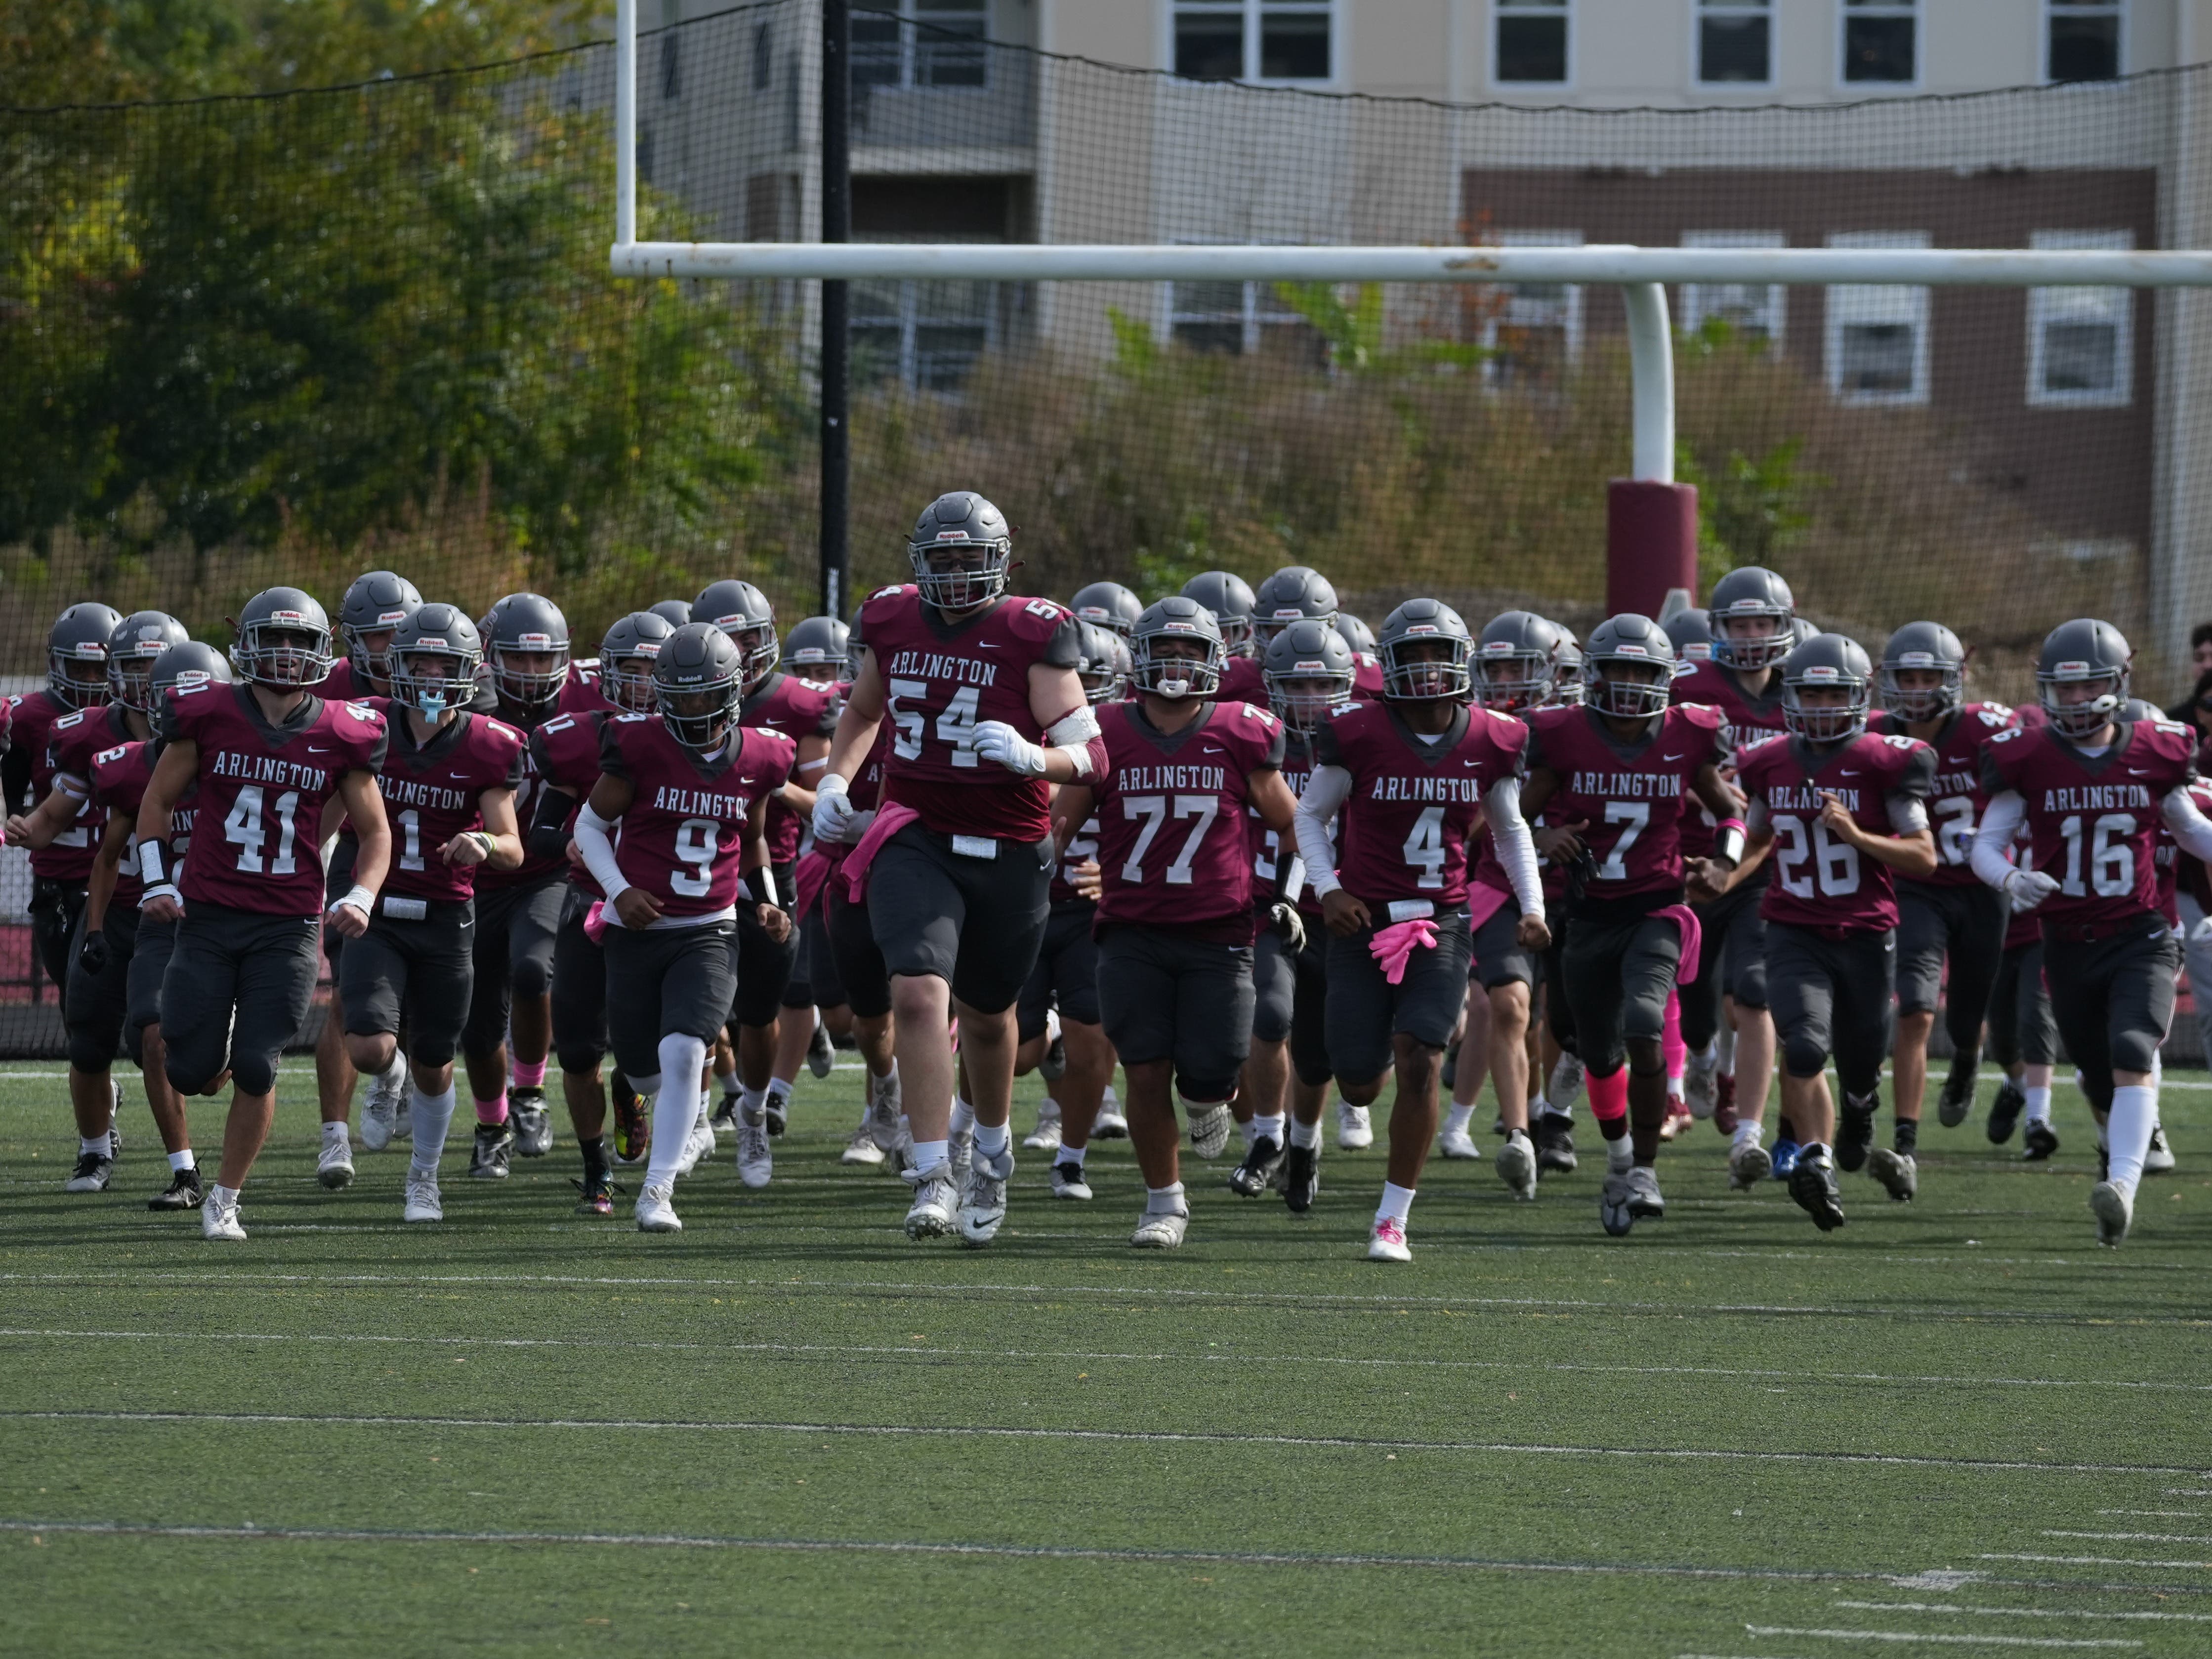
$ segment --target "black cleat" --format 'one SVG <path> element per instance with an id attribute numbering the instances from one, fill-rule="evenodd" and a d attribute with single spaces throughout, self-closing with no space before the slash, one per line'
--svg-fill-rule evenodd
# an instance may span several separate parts
<path id="1" fill-rule="evenodd" d="M 835 1048 L 826 1026 L 817 1018 L 810 1037 L 807 1061 L 811 1072 L 818 1079 L 830 1078 L 835 1066 Z"/>
<path id="2" fill-rule="evenodd" d="M 1946 1127 L 1958 1127 L 1968 1120 L 1974 1102 L 1980 1056 L 1978 1049 L 1956 1054 L 1938 1102 L 1939 1121 Z"/>
<path id="3" fill-rule="evenodd" d="M 1570 1118 L 1561 1114 L 1548 1111 L 1539 1115 L 1531 1130 L 1537 1147 L 1540 1174 L 1572 1174 L 1577 1166 Z"/>
<path id="4" fill-rule="evenodd" d="M 787 1127 L 787 1109 L 789 1097 L 769 1092 L 763 1104 L 767 1133 L 773 1137 L 783 1135 Z"/>
<path id="5" fill-rule="evenodd" d="M 82 1152 L 76 1161 L 72 1174 L 64 1182 L 64 1191 L 72 1193 L 103 1193 L 109 1185 L 114 1163 L 112 1157 L 94 1152 Z"/>
<path id="6" fill-rule="evenodd" d="M 2047 1121 L 2030 1121 L 2024 1133 L 2023 1161 L 2046 1161 L 2059 1149 L 2060 1139 Z"/>
<path id="7" fill-rule="evenodd" d="M 1808 1148 L 1802 1151 L 1788 1182 L 1791 1199 L 1806 1210 L 1821 1232 L 1832 1231 L 1845 1224 L 1833 1158 L 1824 1150 Z"/>
<path id="8" fill-rule="evenodd" d="M 613 1196 L 622 1190 L 612 1180 L 608 1170 L 589 1171 L 582 1179 L 571 1178 L 580 1195 L 574 1213 L 590 1216 L 605 1216 L 611 1214 Z"/>
<path id="9" fill-rule="evenodd" d="M 719 1134 L 736 1134 L 740 1097 L 736 1094 L 723 1092 L 709 1115 L 709 1125 Z"/>
<path id="10" fill-rule="evenodd" d="M 2002 1084 L 1993 1101 L 1985 1126 L 1988 1140 L 1993 1145 L 2004 1145 L 2012 1136 L 2027 1104 L 2025 1094 L 2015 1081 L 2008 1077 Z"/>
<path id="11" fill-rule="evenodd" d="M 1305 1213 L 1319 1193 L 1319 1147 L 1300 1147 L 1293 1143 L 1285 1153 L 1282 1168 L 1282 1190 L 1288 1208 L 1294 1215 Z"/>
<path id="12" fill-rule="evenodd" d="M 1046 1083 L 1056 1083 L 1066 1073 L 1066 1056 L 1064 1036 L 1055 1033 L 1039 1061 L 1036 1071 Z"/>
<path id="13" fill-rule="evenodd" d="M 199 1170 L 195 1167 L 174 1171 L 169 1187 L 149 1200 L 147 1207 L 150 1212 L 184 1211 L 198 1208 L 204 1200 L 204 1191 Z"/>
<path id="14" fill-rule="evenodd" d="M 479 1122 L 475 1128 L 468 1177 L 484 1180 L 503 1180 L 508 1177 L 514 1136 L 508 1124 L 486 1124 Z"/>
<path id="15" fill-rule="evenodd" d="M 1271 1138 L 1261 1136 L 1255 1140 L 1240 1163 L 1231 1172 L 1226 1182 L 1232 1191 L 1247 1197 L 1263 1196 L 1285 1162 L 1284 1150 Z"/>
<path id="16" fill-rule="evenodd" d="M 1834 1163 L 1845 1172 L 1857 1172 L 1865 1166 L 1875 1136 L 1876 1107 L 1871 1102 L 1863 1104 L 1847 1099 L 1839 1114 L 1833 1152 Z"/>

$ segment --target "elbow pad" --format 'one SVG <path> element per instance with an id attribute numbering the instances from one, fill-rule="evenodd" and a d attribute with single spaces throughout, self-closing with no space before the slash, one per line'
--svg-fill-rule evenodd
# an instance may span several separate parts
<path id="1" fill-rule="evenodd" d="M 1096 770 L 1089 745 L 1103 733 L 1093 708 L 1086 702 L 1046 729 L 1045 737 L 1054 748 L 1068 751 L 1075 780 L 1091 777 Z"/>

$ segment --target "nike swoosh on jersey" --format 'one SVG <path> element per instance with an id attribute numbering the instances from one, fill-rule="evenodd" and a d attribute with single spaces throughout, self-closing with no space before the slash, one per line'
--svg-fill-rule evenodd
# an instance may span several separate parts
<path id="1" fill-rule="evenodd" d="M 1685 757 L 1681 755 L 1671 754 L 1662 754 L 1662 762 L 1670 763 L 1678 761 Z"/>
<path id="2" fill-rule="evenodd" d="M 1839 772 L 1839 777 L 1850 777 L 1860 775 L 1859 772 L 1855 769 L 1844 769 Z"/>

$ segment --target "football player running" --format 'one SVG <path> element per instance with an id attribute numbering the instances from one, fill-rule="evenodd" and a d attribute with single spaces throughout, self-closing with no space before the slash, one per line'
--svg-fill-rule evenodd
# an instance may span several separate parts
<path id="1" fill-rule="evenodd" d="M 765 833 L 769 799 L 788 781 L 796 745 L 780 732 L 739 725 L 744 655 L 726 633 L 709 622 L 678 627 L 653 661 L 658 714 L 618 714 L 602 726 L 601 774 L 575 823 L 575 842 L 615 922 L 604 933 L 608 1029 L 618 1065 L 641 1096 L 652 1097 L 652 1158 L 634 1212 L 640 1231 L 681 1231 L 672 1196 L 696 1119 L 709 1047 L 727 1019 L 736 992 L 735 915 L 748 908 L 772 943 L 788 938 L 791 921 L 770 882 Z"/>
<path id="2" fill-rule="evenodd" d="M 1869 726 L 1877 733 L 1900 733 L 1927 742 L 1936 752 L 1936 773 L 1929 808 L 1940 863 L 1929 878 L 1902 879 L 1898 891 L 1898 1029 L 1893 1065 L 1898 1152 L 1913 1153 L 1925 1091 L 1928 1045 L 1940 996 L 1954 1052 L 1937 1109 L 1947 1128 L 1964 1123 L 1972 1112 L 1984 1024 L 1995 990 L 2008 923 L 2002 896 L 1978 880 L 1970 864 L 1977 821 L 1984 804 L 1979 755 L 1989 737 L 2012 726 L 2012 710 L 2000 704 L 1965 702 L 1967 652 L 1952 629 L 1935 622 L 1912 622 L 1894 631 L 1885 647 L 1879 671 L 1883 712 Z M 1840 1125 L 1837 1158 L 1848 1170 L 1866 1154 L 1843 1143 L 1856 1126 Z"/>
<path id="3" fill-rule="evenodd" d="M 1147 1188 L 1147 1201 L 1131 1242 L 1136 1248 L 1173 1249 L 1182 1244 L 1190 1214 L 1180 1175 L 1176 1097 L 1192 1121 L 1225 1111 L 1249 1048 L 1254 1006 L 1252 866 L 1244 823 L 1248 807 L 1279 837 L 1291 831 L 1297 803 L 1282 781 L 1283 727 L 1274 715 L 1241 701 L 1214 700 L 1226 656 L 1213 616 L 1194 600 L 1175 595 L 1146 609 L 1132 632 L 1133 700 L 1106 704 L 1099 712 L 1106 762 L 1095 778 L 1063 785 L 1054 805 L 1054 831 L 1063 848 L 1097 811 L 1102 891 L 1097 910 L 1099 1014 L 1126 1073 L 1130 1139 Z M 1279 1114 L 1257 1133 L 1279 1146 L 1285 1134 Z"/>
<path id="4" fill-rule="evenodd" d="M 1250 585 L 1232 573 L 1217 570 L 1201 573 L 1186 583 L 1182 594 L 1195 600 L 1213 615 L 1222 635 L 1228 661 L 1214 694 L 1221 699 L 1264 702 L 1264 689 L 1257 655 L 1259 646 L 1256 627 L 1256 597 Z"/>
<path id="5" fill-rule="evenodd" d="M 1471 704 L 1473 638 L 1458 614 L 1432 599 L 1404 602 L 1386 620 L 1378 640 L 1385 678 L 1382 701 L 1340 706 L 1315 735 L 1315 769 L 1295 819 L 1300 853 L 1328 925 L 1327 1044 L 1346 1101 L 1364 1107 L 1376 1099 L 1394 1065 L 1397 1090 L 1389 1127 L 1389 1175 L 1370 1235 L 1370 1259 L 1409 1261 L 1405 1225 L 1423 1165 L 1436 1134 L 1441 1059 L 1464 1002 L 1471 946 L 1467 905 L 1469 837 L 1486 819 L 1523 915 L 1516 933 L 1525 948 L 1540 951 L 1550 944 L 1535 851 L 1519 808 L 1520 768 L 1528 732 L 1516 720 Z M 1328 828 L 1340 811 L 1344 818 L 1340 865 Z"/>
<path id="6" fill-rule="evenodd" d="M 851 1037 L 852 1020 L 818 904 L 808 908 L 798 921 L 796 964 L 783 990 L 770 1082 L 771 1092 L 787 1096 L 802 1064 L 825 1079 L 834 1068 L 836 1047 Z M 791 678 L 823 690 L 831 701 L 817 755 L 811 769 L 802 756 L 800 770 L 810 782 L 826 757 L 827 742 L 849 672 L 848 624 L 830 616 L 804 617 L 783 640 L 781 665 Z M 806 790 L 805 810 L 799 814 L 802 859 L 811 846 L 811 790 Z"/>
<path id="7" fill-rule="evenodd" d="M 1697 872 L 1710 889 L 1723 884 L 1741 858 L 1745 832 L 1720 769 L 1728 757 L 1720 712 L 1704 705 L 1669 703 L 1676 663 L 1668 635 L 1648 617 L 1625 612 L 1598 625 L 1584 651 L 1584 703 L 1532 711 L 1522 808 L 1580 826 L 1565 844 L 1576 860 L 1568 890 L 1562 977 L 1584 1065 L 1591 1109 L 1607 1144 L 1607 1171 L 1599 1200 L 1601 1225 L 1613 1237 L 1626 1236 L 1637 1220 L 1665 1214 L 1654 1167 L 1669 1101 L 1662 1047 L 1667 1003 L 1678 979 L 1695 980 L 1700 965 L 1689 945 L 1697 926 L 1684 903 L 1686 865 L 1680 842 L 1686 798 L 1699 800 L 1721 824 L 1712 854 Z"/>
<path id="8" fill-rule="evenodd" d="M 515 793 L 525 775 L 523 734 L 495 718 L 471 713 L 483 653 L 476 625 L 455 605 L 432 603 L 417 608 L 396 628 L 389 659 L 390 698 L 365 701 L 386 720 L 388 742 L 379 786 L 395 854 L 367 928 L 343 952 L 339 989 L 349 1055 L 358 1071 L 380 1076 L 392 1065 L 402 1023 L 408 1032 L 412 1144 L 402 1216 L 410 1224 L 443 1220 L 438 1167 L 455 1107 L 453 1060 L 471 1004 L 474 963 L 474 888 L 479 870 L 515 870 L 525 857 L 515 817 Z M 342 1188 L 354 1176 L 344 1123 L 325 1124 L 318 1176 L 326 1187 Z"/>
<path id="9" fill-rule="evenodd" d="M 842 842 L 854 809 L 848 788 L 887 718 L 896 728 L 876 819 L 849 859 L 860 861 L 872 929 L 891 978 L 897 1044 L 916 1165 L 906 1231 L 917 1240 L 957 1231 L 969 1244 L 988 1243 L 1002 1224 L 1013 1162 L 1008 1124 L 1017 1035 L 1012 1006 L 1035 964 L 1049 915 L 1049 873 L 1056 854 L 1050 831 L 1049 788 L 1095 776 L 1103 760 L 1098 720 L 1074 671 L 1083 654 L 1079 619 L 1054 601 L 1008 596 L 1012 543 L 1004 514 L 974 491 L 953 491 L 923 510 L 908 544 L 915 585 L 878 591 L 861 612 L 869 656 L 847 700 L 817 794 L 815 824 L 818 842 Z M 950 1150 L 955 1064 L 948 1029 L 956 1017 L 976 1123 L 963 1188 L 957 1192 Z"/>
<path id="10" fill-rule="evenodd" d="M 179 683 L 156 713 L 154 727 L 163 746 L 137 815 L 143 923 L 176 923 L 175 942 L 160 994 L 168 1079 L 183 1096 L 213 1092 L 228 1075 L 234 1085 L 220 1170 L 202 1206 L 203 1235 L 212 1240 L 243 1241 L 239 1195 L 274 1119 L 276 1060 L 306 1016 L 319 972 L 319 925 L 357 939 L 365 933 L 391 858 L 391 838 L 376 781 L 388 745 L 385 718 L 360 704 L 326 702 L 314 693 L 332 666 L 331 633 L 319 603 L 299 589 L 279 586 L 259 592 L 241 609 L 233 660 L 242 684 Z M 359 845 L 353 886 L 325 911 L 319 838 L 325 806 L 334 799 L 355 823 Z M 194 845 L 179 872 L 167 868 L 173 808 L 198 786 Z"/>
<path id="11" fill-rule="evenodd" d="M 2075 619 L 2053 630 L 2043 645 L 2036 674 L 2045 723 L 1995 734 L 1983 749 L 1984 785 L 1990 796 L 1971 855 L 1975 874 L 2010 897 L 2015 914 L 2035 909 L 2043 918 L 2044 968 L 2057 1028 L 2108 1137 L 2107 1175 L 2089 1193 L 2100 1243 L 2115 1247 L 2125 1240 L 2157 1114 L 2156 1053 L 2171 1024 L 2181 947 L 2158 908 L 2157 833 L 2163 823 L 2183 850 L 2202 860 L 2212 852 L 2212 828 L 2191 799 L 2197 735 L 2188 726 L 2124 719 L 2132 654 L 2120 631 L 2101 620 Z M 2028 859 L 2012 863 L 2012 842 L 2024 823 L 2032 839 Z"/>
<path id="12" fill-rule="evenodd" d="M 1783 1101 L 1801 1146 L 1789 1191 L 1824 1233 L 1844 1224 L 1832 1145 L 1836 1117 L 1825 1073 L 1832 1053 L 1844 1093 L 1843 1118 L 1856 1146 L 1870 1141 L 1882 1062 L 1891 1048 L 1898 909 L 1893 875 L 1926 878 L 1938 861 L 1925 806 L 1936 772 L 1936 751 L 1913 737 L 1869 732 L 1874 668 L 1863 648 L 1839 635 L 1819 635 L 1792 649 L 1780 669 L 1787 732 L 1738 751 L 1737 771 L 1748 803 L 1749 849 L 1771 848 L 1772 877 L 1763 895 L 1768 999 L 1784 1053 Z M 1867 1167 L 1894 1200 L 1910 1200 L 1917 1189 L 1917 1166 L 1910 1149 L 1876 1153 Z"/>

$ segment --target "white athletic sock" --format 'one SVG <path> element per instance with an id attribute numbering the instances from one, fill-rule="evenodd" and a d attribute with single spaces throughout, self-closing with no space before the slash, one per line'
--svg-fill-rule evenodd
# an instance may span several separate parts
<path id="1" fill-rule="evenodd" d="M 1539 1118 L 1552 1110 L 1547 1097 L 1540 1091 L 1532 1096 L 1528 1107 L 1529 1121 L 1533 1123 Z"/>
<path id="2" fill-rule="evenodd" d="M 1165 1188 L 1147 1189 L 1146 1214 L 1171 1214 L 1188 1209 L 1184 1200 L 1185 1186 L 1179 1181 Z"/>
<path id="3" fill-rule="evenodd" d="M 1260 1136 L 1259 1121 L 1256 1115 L 1253 1118 L 1247 1120 L 1243 1123 L 1237 1126 L 1241 1134 L 1243 1149 L 1249 1152 Z"/>
<path id="4" fill-rule="evenodd" d="M 1455 1133 L 1468 1131 L 1476 1109 L 1472 1104 L 1462 1105 L 1455 1103 L 1449 1109 L 1444 1127 L 1445 1133 Z"/>
<path id="5" fill-rule="evenodd" d="M 434 1174 L 441 1156 L 456 1103 L 456 1089 L 451 1083 L 438 1097 L 427 1096 L 418 1086 L 411 1087 L 409 1100 L 412 1127 L 411 1165 L 416 1171 Z"/>
<path id="6" fill-rule="evenodd" d="M 169 1153 L 167 1159 L 173 1173 L 197 1168 L 196 1157 L 192 1149 L 187 1148 L 179 1152 Z"/>
<path id="7" fill-rule="evenodd" d="M 1670 1076 L 1668 1080 L 1668 1093 L 1671 1101 L 1682 1101 L 1686 1099 L 1686 1085 L 1685 1078 L 1679 1076 Z"/>
<path id="8" fill-rule="evenodd" d="M 1310 1151 L 1319 1147 L 1322 1139 L 1322 1126 L 1319 1122 L 1307 1123 L 1293 1119 L 1289 1126 L 1289 1145 Z"/>
<path id="9" fill-rule="evenodd" d="M 994 1159 L 1008 1149 L 1011 1140 L 1010 1125 L 988 1126 L 976 1123 L 973 1131 L 973 1143 L 975 1152 L 987 1158 Z"/>
<path id="10" fill-rule="evenodd" d="M 768 1090 L 741 1087 L 739 1094 L 740 1109 L 747 1121 L 758 1122 L 763 1115 Z"/>
<path id="11" fill-rule="evenodd" d="M 766 1103 L 787 1105 L 793 1092 L 793 1085 L 790 1080 L 772 1077 L 766 1087 L 765 1097 Z"/>
<path id="12" fill-rule="evenodd" d="M 1283 1114 L 1264 1116 L 1255 1115 L 1252 1121 L 1255 1139 L 1269 1139 L 1279 1148 L 1285 1145 L 1285 1118 Z"/>
<path id="13" fill-rule="evenodd" d="M 971 1132 L 975 1127 L 974 1107 L 964 1099 L 956 1097 L 951 1111 L 951 1133 L 953 1138 L 958 1138 Z"/>
<path id="14" fill-rule="evenodd" d="M 2052 1090 L 2049 1085 L 2024 1088 L 2027 1119 L 2031 1123 L 2049 1124 L 2051 1118 Z"/>
<path id="15" fill-rule="evenodd" d="M 2157 1114 L 2157 1089 L 2150 1085 L 2131 1085 L 2115 1088 L 2108 1125 L 2109 1142 L 2109 1180 L 2124 1192 L 2132 1195 L 2142 1179 L 2144 1159 Z"/>
<path id="16" fill-rule="evenodd" d="M 742 1086 L 737 1073 L 733 1071 L 726 1073 L 715 1073 L 715 1079 L 726 1099 L 735 1100 L 739 1097 Z"/>
<path id="17" fill-rule="evenodd" d="M 240 1190 L 215 1183 L 208 1188 L 207 1201 L 220 1209 L 236 1209 L 240 1200 Z"/>
<path id="18" fill-rule="evenodd" d="M 321 1127 L 322 1139 L 326 1145 L 335 1142 L 349 1144 L 349 1126 L 344 1120 L 324 1122 Z"/>
<path id="19" fill-rule="evenodd" d="M 949 1141 L 945 1139 L 925 1142 L 917 1140 L 912 1144 L 915 1170 L 925 1172 L 949 1161 Z"/>
<path id="20" fill-rule="evenodd" d="M 1407 1219 L 1415 1189 L 1405 1188 L 1386 1181 L 1381 1202 L 1376 1213 L 1375 1219 L 1377 1224 L 1385 1219 L 1395 1219 L 1402 1224 Z"/>
<path id="21" fill-rule="evenodd" d="M 1717 1036 L 1701 1049 L 1694 1052 L 1691 1058 L 1701 1064 L 1717 1066 L 1719 1058 L 1719 1040 Z"/>
<path id="22" fill-rule="evenodd" d="M 1624 1135 L 1619 1139 L 1605 1142 L 1609 1173 L 1624 1173 L 1633 1166 L 1632 1136 Z"/>
<path id="23" fill-rule="evenodd" d="M 1054 1161 L 1059 1164 L 1072 1164 L 1079 1170 L 1084 1167 L 1087 1152 L 1087 1145 L 1083 1146 L 1071 1146 L 1063 1143 Z"/>
<path id="24" fill-rule="evenodd" d="M 80 1138 L 80 1156 L 109 1157 L 112 1144 L 109 1134 L 105 1132 L 94 1138 Z"/>
<path id="25" fill-rule="evenodd" d="M 380 1075 L 379 1081 L 387 1090 L 395 1091 L 406 1087 L 409 1075 L 406 1056 L 395 1048 L 392 1060 Z"/>
<path id="26" fill-rule="evenodd" d="M 1733 1138 L 1732 1146 L 1737 1148 L 1747 1145 L 1759 1145 L 1763 1140 L 1763 1123 L 1757 1120 L 1740 1120 Z"/>

